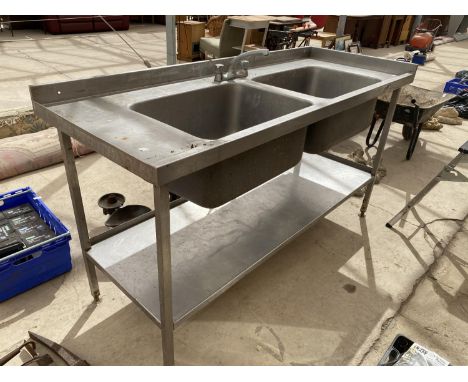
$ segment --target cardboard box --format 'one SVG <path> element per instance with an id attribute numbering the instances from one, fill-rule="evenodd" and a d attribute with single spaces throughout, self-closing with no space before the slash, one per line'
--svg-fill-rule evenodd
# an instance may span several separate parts
<path id="1" fill-rule="evenodd" d="M 177 24 L 177 58 L 180 60 L 185 60 L 192 61 L 200 57 L 200 51 L 199 46 L 200 42 L 200 38 L 205 36 L 205 23 L 196 21 L 183 21 Z"/>

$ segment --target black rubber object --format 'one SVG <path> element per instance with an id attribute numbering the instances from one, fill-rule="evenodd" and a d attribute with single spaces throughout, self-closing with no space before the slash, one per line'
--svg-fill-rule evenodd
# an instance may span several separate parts
<path id="1" fill-rule="evenodd" d="M 151 211 L 151 209 L 145 206 L 141 205 L 128 205 L 117 210 L 109 217 L 105 223 L 106 227 L 115 227 L 121 224 L 131 220 L 141 215 Z"/>

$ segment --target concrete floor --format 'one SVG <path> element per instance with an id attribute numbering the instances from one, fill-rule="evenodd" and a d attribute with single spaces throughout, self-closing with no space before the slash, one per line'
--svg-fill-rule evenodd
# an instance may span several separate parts
<path id="1" fill-rule="evenodd" d="M 8 31 L 0 32 L 0 111 L 8 111 L 25 108 L 31 108 L 31 104 L 28 86 L 117 73 L 145 68 L 142 62 L 126 44 L 115 33 L 89 33 L 73 35 L 49 35 L 37 30 L 17 30 L 13 39 Z M 165 26 L 132 24 L 128 31 L 119 32 L 134 48 L 141 55 L 147 59 L 155 66 L 166 65 L 166 57 Z"/>
<path id="2" fill-rule="evenodd" d="M 401 137 L 401 125 L 392 125 L 383 161 L 388 174 L 375 188 L 366 218 L 361 219 L 357 216 L 362 199 L 354 196 L 287 246 L 182 326 L 175 331 L 176 363 L 183 365 L 375 365 L 398 332 L 436 351 L 457 365 L 468 364 L 468 314 L 466 277 L 468 258 L 468 234 L 465 222 L 468 212 L 466 183 L 440 183 L 393 231 L 384 227 L 385 223 L 447 163 L 456 155 L 457 148 L 468 139 L 468 120 L 460 126 L 446 126 L 439 132 L 423 131 L 412 160 L 404 160 L 407 144 Z M 71 243 L 74 267 L 71 272 L 0 304 L 0 356 L 26 338 L 29 329 L 63 344 L 95 365 L 158 365 L 162 363 L 160 330 L 105 277 L 99 273 L 102 298 L 98 305 L 92 302 L 81 258 L 74 219 L 63 166 L 58 165 L 3 181 L 0 189 L 6 191 L 29 184 L 71 230 L 73 239 Z M 77 163 L 90 231 L 101 230 L 105 220 L 96 203 L 100 195 L 111 191 L 124 193 L 129 204 L 138 203 L 152 206 L 152 187 L 96 153 L 80 158 Z M 51 73 L 50 67 L 37 74 L 39 64 L 25 63 L 23 55 L 10 56 L 11 77 L 19 80 L 2 87 L 28 102 L 23 96 L 25 83 L 83 77 L 93 70 L 105 72 L 141 68 L 125 56 L 125 63 L 112 65 L 119 55 L 108 52 L 116 47 L 83 47 L 89 59 L 82 59 L 73 39 L 56 43 L 67 47 L 60 55 L 75 54 L 67 73 Z M 431 89 L 442 89 L 444 83 L 468 61 L 468 41 L 438 46 L 436 61 L 419 68 L 415 84 Z M 194 221 L 209 213 L 203 208 L 187 203 L 172 211 L 173 221 Z M 344 156 L 364 144 L 365 132 L 333 149 Z M 43 53 L 38 45 L 29 53 L 45 62 L 55 50 L 49 45 Z M 365 51 L 369 54 L 383 56 L 399 55 L 403 47 Z M 161 52 L 151 58 L 162 63 L 165 52 Z M 467 177 L 468 166 L 465 162 L 459 169 Z M 21 51 L 11 42 L 8 52 Z M 104 68 L 90 69 L 102 60 Z M 159 42 L 160 35 L 155 32 L 154 39 Z M 2 54 L 0 67 L 6 65 Z"/>

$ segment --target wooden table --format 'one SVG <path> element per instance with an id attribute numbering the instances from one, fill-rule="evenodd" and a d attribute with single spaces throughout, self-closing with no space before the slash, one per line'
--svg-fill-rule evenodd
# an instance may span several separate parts
<path id="1" fill-rule="evenodd" d="M 233 27 L 245 29 L 243 40 L 241 48 L 240 46 L 241 53 L 244 52 L 247 38 L 249 30 L 260 29 L 265 29 L 262 42 L 262 47 L 265 46 L 265 42 L 268 31 L 269 23 L 271 21 L 277 20 L 279 17 L 267 16 L 230 16 L 231 24 L 229 24 Z"/>
<path id="2" fill-rule="evenodd" d="M 327 42 L 335 40 L 336 36 L 336 34 L 335 33 L 323 32 L 318 32 L 317 35 L 313 36 L 311 36 L 311 39 L 321 40 L 321 47 L 328 47 L 329 43 Z"/>
<path id="3" fill-rule="evenodd" d="M 288 27 L 292 25 L 296 25 L 301 24 L 303 23 L 302 19 L 296 18 L 297 17 L 284 16 L 280 16 L 275 18 L 275 20 L 270 21 L 269 26 L 270 29 L 283 30 Z"/>

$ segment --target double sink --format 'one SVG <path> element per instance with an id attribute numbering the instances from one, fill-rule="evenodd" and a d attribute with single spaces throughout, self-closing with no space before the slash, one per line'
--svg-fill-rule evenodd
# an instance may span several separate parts
<path id="1" fill-rule="evenodd" d="M 131 104 L 130 109 L 195 137 L 205 140 L 218 140 L 241 131 L 290 114 L 315 104 L 322 105 L 328 101 L 377 83 L 381 79 L 368 75 L 364 75 L 317 66 L 305 66 L 300 68 L 282 70 L 262 75 L 251 75 L 246 79 L 227 81 L 202 88 Z M 375 105 L 376 98 L 352 108 L 277 138 L 176 180 L 169 184 L 170 191 L 202 206 L 212 208 L 227 202 L 291 168 L 301 160 L 303 151 L 310 153 L 319 153 L 328 149 L 335 144 L 352 136 L 369 125 Z"/>
<path id="2" fill-rule="evenodd" d="M 412 82 L 418 66 L 390 60 L 311 47 L 271 52 L 268 56 L 256 56 L 250 59 L 248 77 L 215 82 L 215 68 L 232 64 L 232 58 L 204 61 L 31 87 L 31 96 L 36 114 L 65 133 L 156 186 L 165 186 L 172 192 L 204 207 L 216 207 L 233 199 L 289 169 L 301 160 L 303 152 L 320 153 L 363 130 L 369 125 L 377 97 L 385 92 L 397 89 Z"/>

